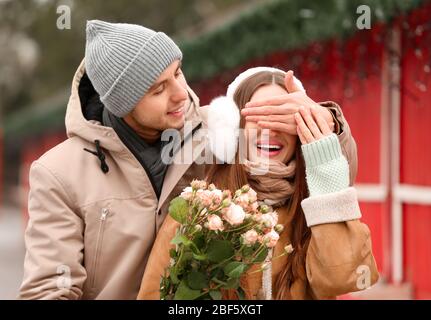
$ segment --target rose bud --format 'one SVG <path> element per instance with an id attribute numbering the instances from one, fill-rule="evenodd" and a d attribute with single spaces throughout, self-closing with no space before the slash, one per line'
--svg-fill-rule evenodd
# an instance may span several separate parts
<path id="1" fill-rule="evenodd" d="M 274 228 L 276 232 L 280 234 L 284 229 L 284 226 L 280 224 L 277 224 Z"/>
<path id="2" fill-rule="evenodd" d="M 264 204 L 263 203 L 260 207 L 260 211 L 263 213 L 268 213 L 270 210 L 269 206 L 268 206 Z"/>
<path id="3" fill-rule="evenodd" d="M 250 186 L 248 185 L 244 185 L 241 189 L 242 193 L 246 193 L 250 190 Z"/>
<path id="4" fill-rule="evenodd" d="M 290 244 L 286 246 L 285 245 L 284 249 L 287 254 L 289 254 L 293 252 L 294 250 L 291 244 Z"/>
<path id="5" fill-rule="evenodd" d="M 225 199 L 224 199 L 222 203 L 223 207 L 229 207 L 231 204 L 231 200 L 227 198 Z"/>

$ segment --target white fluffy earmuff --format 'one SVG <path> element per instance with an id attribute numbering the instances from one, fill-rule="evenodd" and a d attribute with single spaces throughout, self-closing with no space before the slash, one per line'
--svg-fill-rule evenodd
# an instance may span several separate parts
<path id="1" fill-rule="evenodd" d="M 218 160 L 225 163 L 232 163 L 235 157 L 238 141 L 240 117 L 239 109 L 232 98 L 224 96 L 220 96 L 212 100 L 208 109 L 208 137 L 211 151 Z"/>

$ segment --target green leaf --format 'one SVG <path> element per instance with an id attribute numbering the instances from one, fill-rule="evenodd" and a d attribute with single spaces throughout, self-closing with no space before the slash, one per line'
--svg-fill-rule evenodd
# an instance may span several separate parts
<path id="1" fill-rule="evenodd" d="M 247 246 L 243 248 L 242 253 L 243 256 L 247 257 L 252 255 L 254 251 L 253 247 L 249 246 Z"/>
<path id="2" fill-rule="evenodd" d="M 219 284 L 220 284 L 224 286 L 228 285 L 227 284 L 226 282 L 219 279 L 215 277 L 214 277 L 210 279 L 212 280 L 210 281 L 212 281 L 218 285 Z"/>
<path id="3" fill-rule="evenodd" d="M 236 289 L 238 288 L 240 283 L 240 279 L 238 278 L 230 278 L 226 283 L 226 285 L 224 285 L 224 288 L 229 289 Z"/>
<path id="4" fill-rule="evenodd" d="M 180 244 L 184 244 L 185 246 L 189 246 L 191 244 L 191 240 L 188 239 L 185 235 L 181 234 L 177 234 L 171 241 L 171 244 L 176 244 L 174 245 Z"/>
<path id="5" fill-rule="evenodd" d="M 205 238 L 202 232 L 196 234 L 194 238 L 194 242 L 197 248 L 201 250 L 204 247 L 205 243 Z"/>
<path id="6" fill-rule="evenodd" d="M 237 295 L 238 293 L 239 300 L 245 300 L 245 293 L 244 291 L 240 286 L 237 290 Z"/>
<path id="7" fill-rule="evenodd" d="M 168 210 L 171 217 L 178 222 L 182 224 L 185 224 L 187 220 L 187 217 L 189 209 L 188 204 L 186 200 L 180 197 L 175 197 L 170 203 L 169 208 Z"/>
<path id="8" fill-rule="evenodd" d="M 209 293 L 210 297 L 211 295 L 212 300 L 221 300 L 222 296 L 221 292 L 217 290 L 211 290 Z"/>
<path id="9" fill-rule="evenodd" d="M 182 261 L 184 262 L 182 263 L 188 263 L 188 261 L 193 259 L 193 253 L 191 251 L 187 250 L 186 250 L 183 255 Z"/>
<path id="10" fill-rule="evenodd" d="M 210 278 L 215 278 L 217 279 L 223 277 L 224 273 L 222 269 L 220 268 L 217 268 L 213 269 L 210 273 Z"/>
<path id="11" fill-rule="evenodd" d="M 231 278 L 238 278 L 242 275 L 246 268 L 246 266 L 244 263 L 235 261 L 233 262 L 231 262 L 226 265 L 223 270 L 226 275 Z"/>
<path id="12" fill-rule="evenodd" d="M 174 300 L 193 300 L 197 298 L 201 295 L 201 291 L 199 290 L 194 290 L 188 287 L 184 280 L 182 281 L 181 281 L 175 293 Z"/>
<path id="13" fill-rule="evenodd" d="M 255 262 L 263 262 L 267 256 L 268 254 L 268 250 L 269 249 L 265 248 L 261 251 L 261 253 L 257 255 L 254 261 Z"/>
<path id="14" fill-rule="evenodd" d="M 187 278 L 187 282 L 189 287 L 196 290 L 206 288 L 209 286 L 207 277 L 204 273 L 196 271 L 192 271 L 188 274 Z"/>
<path id="15" fill-rule="evenodd" d="M 200 261 L 204 261 L 208 259 L 207 255 L 203 254 L 200 255 L 198 254 L 193 253 L 193 258 Z"/>
<path id="16" fill-rule="evenodd" d="M 177 257 L 177 253 L 175 249 L 171 248 L 169 251 L 170 256 L 171 258 L 175 258 Z"/>
<path id="17" fill-rule="evenodd" d="M 218 263 L 223 261 L 233 256 L 234 255 L 234 251 L 232 243 L 226 240 L 211 240 L 208 246 L 207 252 L 208 258 L 210 261 Z"/>
<path id="18" fill-rule="evenodd" d="M 198 255 L 202 253 L 200 251 L 199 249 L 194 242 L 195 241 L 190 241 L 190 247 L 193 253 Z"/>
<path id="19" fill-rule="evenodd" d="M 178 284 L 179 282 L 177 269 L 175 268 L 171 268 L 169 274 L 169 276 L 173 284 Z"/>

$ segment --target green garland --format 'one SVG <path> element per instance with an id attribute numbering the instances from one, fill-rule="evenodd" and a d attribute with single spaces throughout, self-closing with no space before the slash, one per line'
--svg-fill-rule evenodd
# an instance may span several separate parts
<path id="1" fill-rule="evenodd" d="M 356 21 L 359 16 L 356 12 L 358 6 L 364 4 L 370 7 L 372 15 L 372 23 L 379 21 L 389 21 L 392 17 L 409 10 L 421 4 L 422 0 L 310 0 L 305 2 L 301 0 L 279 0 L 258 8 L 252 12 L 244 14 L 234 22 L 219 29 L 189 42 L 185 41 L 180 42 L 184 55 L 184 71 L 190 81 L 197 81 L 214 76 L 225 70 L 241 65 L 254 58 L 262 57 L 274 51 L 291 49 L 303 46 L 313 41 L 319 41 L 336 37 L 345 37 L 358 30 L 356 26 Z"/>
<path id="2" fill-rule="evenodd" d="M 241 65 L 254 58 L 262 57 L 274 51 L 285 50 L 301 47 L 313 41 L 319 41 L 336 37 L 346 37 L 356 31 L 357 7 L 362 4 L 369 5 L 373 14 L 372 23 L 379 21 L 388 21 L 393 17 L 420 5 L 424 0 L 307 0 L 306 4 L 301 0 L 275 0 L 269 4 L 263 5 L 248 13 L 244 13 L 235 21 L 213 32 L 204 35 L 192 41 L 180 41 L 184 56 L 184 70 L 188 80 L 193 82 L 212 77 L 224 71 Z M 7 118 L 5 122 L 5 135 L 16 138 L 36 134 L 48 127 L 62 127 L 64 122 L 65 105 L 59 105 L 57 109 L 53 108 L 49 111 L 31 110 L 25 110 Z"/>

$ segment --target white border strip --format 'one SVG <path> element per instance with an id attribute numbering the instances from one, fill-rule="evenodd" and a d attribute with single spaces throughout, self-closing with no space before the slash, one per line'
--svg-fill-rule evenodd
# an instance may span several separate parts
<path id="1" fill-rule="evenodd" d="M 402 184 L 401 185 L 395 186 L 393 190 L 394 192 L 394 198 L 398 201 L 402 203 L 414 204 L 425 205 L 431 205 L 431 187 Z"/>
<path id="2" fill-rule="evenodd" d="M 386 199 L 388 195 L 388 189 L 385 185 L 373 184 L 355 184 L 354 187 L 356 188 L 358 196 L 358 200 L 360 201 L 367 202 L 384 202 Z"/>
<path id="3" fill-rule="evenodd" d="M 389 93 L 390 111 L 391 109 L 390 120 L 390 130 L 391 146 L 390 157 L 392 162 L 390 175 L 391 179 L 391 186 L 394 187 L 400 184 L 400 119 L 401 97 L 400 89 L 401 61 L 399 60 L 389 66 L 390 78 L 389 82 L 391 85 Z M 402 204 L 396 197 L 392 197 L 391 205 L 392 219 L 391 227 L 392 229 L 392 256 L 393 270 L 392 275 L 394 283 L 398 284 L 402 283 L 404 270 L 403 269 L 403 219 Z M 401 30 L 397 27 L 393 27 L 390 42 L 390 47 L 394 52 L 401 53 Z"/>
<path id="4" fill-rule="evenodd" d="M 396 201 L 402 204 L 402 203 L 424 205 L 431 205 L 431 187 L 427 186 L 412 185 L 406 184 L 401 184 L 393 186 L 393 191 L 392 198 Z M 355 184 L 354 186 L 357 191 L 358 196 L 358 200 L 364 202 L 383 202 L 387 199 L 388 195 L 388 189 L 385 185 L 373 184 Z"/>

